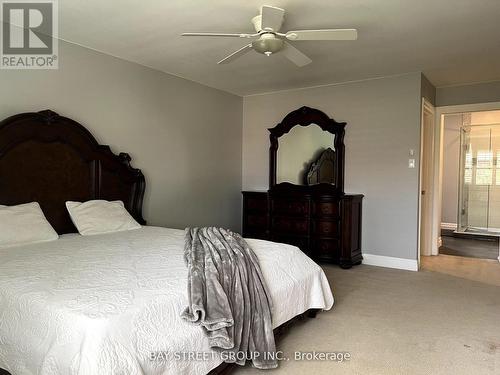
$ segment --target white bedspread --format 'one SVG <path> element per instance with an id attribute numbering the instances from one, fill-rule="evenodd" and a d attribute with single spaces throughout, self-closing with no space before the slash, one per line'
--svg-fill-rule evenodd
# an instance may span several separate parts
<path id="1" fill-rule="evenodd" d="M 133 231 L 85 237 L 74 235 L 64 236 L 53 242 L 0 250 L 0 366 L 16 375 L 44 375 L 73 374 L 84 375 L 187 374 L 192 375 L 205 374 L 222 362 L 216 356 L 194 361 L 170 359 L 164 360 L 164 353 L 179 355 L 184 352 L 193 353 L 212 353 L 201 329 L 182 320 L 179 315 L 187 303 L 186 290 L 187 270 L 183 259 L 184 231 L 149 226 Z M 273 323 L 275 327 L 310 308 L 330 309 L 334 302 L 328 282 L 321 268 L 295 247 L 250 238 L 248 242 L 257 255 L 273 301 Z"/>

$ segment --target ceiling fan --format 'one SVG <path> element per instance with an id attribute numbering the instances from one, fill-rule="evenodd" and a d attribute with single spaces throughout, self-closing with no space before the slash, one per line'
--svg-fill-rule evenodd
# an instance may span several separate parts
<path id="1" fill-rule="evenodd" d="M 183 36 L 233 37 L 245 38 L 254 40 L 226 57 L 218 62 L 218 64 L 226 64 L 240 57 L 253 49 L 257 52 L 269 56 L 280 51 L 284 56 L 300 67 L 304 66 L 312 62 L 310 58 L 289 43 L 288 41 L 309 41 L 313 40 L 320 41 L 357 40 L 357 29 L 335 29 L 305 30 L 289 31 L 285 33 L 278 32 L 282 26 L 285 10 L 280 8 L 269 6 L 262 6 L 260 15 L 255 16 L 251 21 L 257 33 L 182 33 Z"/>

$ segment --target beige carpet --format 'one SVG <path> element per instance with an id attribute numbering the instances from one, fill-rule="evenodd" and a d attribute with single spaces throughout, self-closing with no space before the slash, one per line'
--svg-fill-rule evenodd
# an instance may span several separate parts
<path id="1" fill-rule="evenodd" d="M 428 271 L 411 272 L 362 265 L 346 271 L 332 265 L 324 267 L 333 288 L 336 303 L 331 311 L 319 313 L 317 319 L 308 319 L 295 325 L 278 345 L 278 349 L 284 351 L 286 356 L 293 358 L 294 351 L 306 351 L 349 352 L 353 359 L 342 363 L 330 362 L 281 361 L 278 369 L 266 372 L 270 374 L 309 374 L 313 375 L 330 374 L 449 374 L 453 375 L 500 374 L 500 287 L 467 280 Z M 240 375 L 261 374 L 265 372 L 248 367 L 237 369 L 234 373 Z"/>

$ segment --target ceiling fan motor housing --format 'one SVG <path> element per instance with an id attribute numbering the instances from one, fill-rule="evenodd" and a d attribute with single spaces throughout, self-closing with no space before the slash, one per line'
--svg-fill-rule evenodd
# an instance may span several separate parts
<path id="1" fill-rule="evenodd" d="M 254 50 L 260 53 L 268 56 L 281 50 L 284 46 L 284 42 L 282 39 L 278 38 L 272 33 L 265 33 L 260 36 L 260 38 L 252 42 L 252 46 Z"/>

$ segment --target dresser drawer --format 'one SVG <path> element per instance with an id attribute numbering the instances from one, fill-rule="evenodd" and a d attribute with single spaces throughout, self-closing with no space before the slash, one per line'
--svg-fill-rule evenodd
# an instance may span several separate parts
<path id="1" fill-rule="evenodd" d="M 314 206 L 314 215 L 317 216 L 328 216 L 339 217 L 339 202 L 335 201 L 333 202 L 315 202 L 313 208 Z"/>
<path id="2" fill-rule="evenodd" d="M 300 218 L 283 217 L 277 216 L 272 219 L 272 229 L 274 232 L 289 233 L 295 235 L 307 235 L 309 227 L 309 220 Z"/>
<path id="3" fill-rule="evenodd" d="M 274 214 L 295 215 L 309 215 L 309 201 L 305 200 L 290 200 L 272 199 L 272 209 Z"/>
<path id="4" fill-rule="evenodd" d="M 313 249 L 314 257 L 320 260 L 330 261 L 338 261 L 340 258 L 340 241 L 336 239 L 330 239 L 326 240 L 320 239 L 315 239 L 313 245 Z"/>
<path id="5" fill-rule="evenodd" d="M 248 214 L 246 220 L 246 226 L 249 228 L 266 228 L 267 226 L 267 215 L 260 215 Z"/>
<path id="6" fill-rule="evenodd" d="M 261 196 L 255 195 L 257 196 L 249 196 L 245 197 L 245 209 L 248 211 L 253 211 L 266 212 L 268 208 L 267 196 Z"/>
<path id="7" fill-rule="evenodd" d="M 339 223 L 337 220 L 329 221 L 316 220 L 314 223 L 313 228 L 315 236 L 316 235 L 328 237 L 338 237 L 339 233 Z"/>

